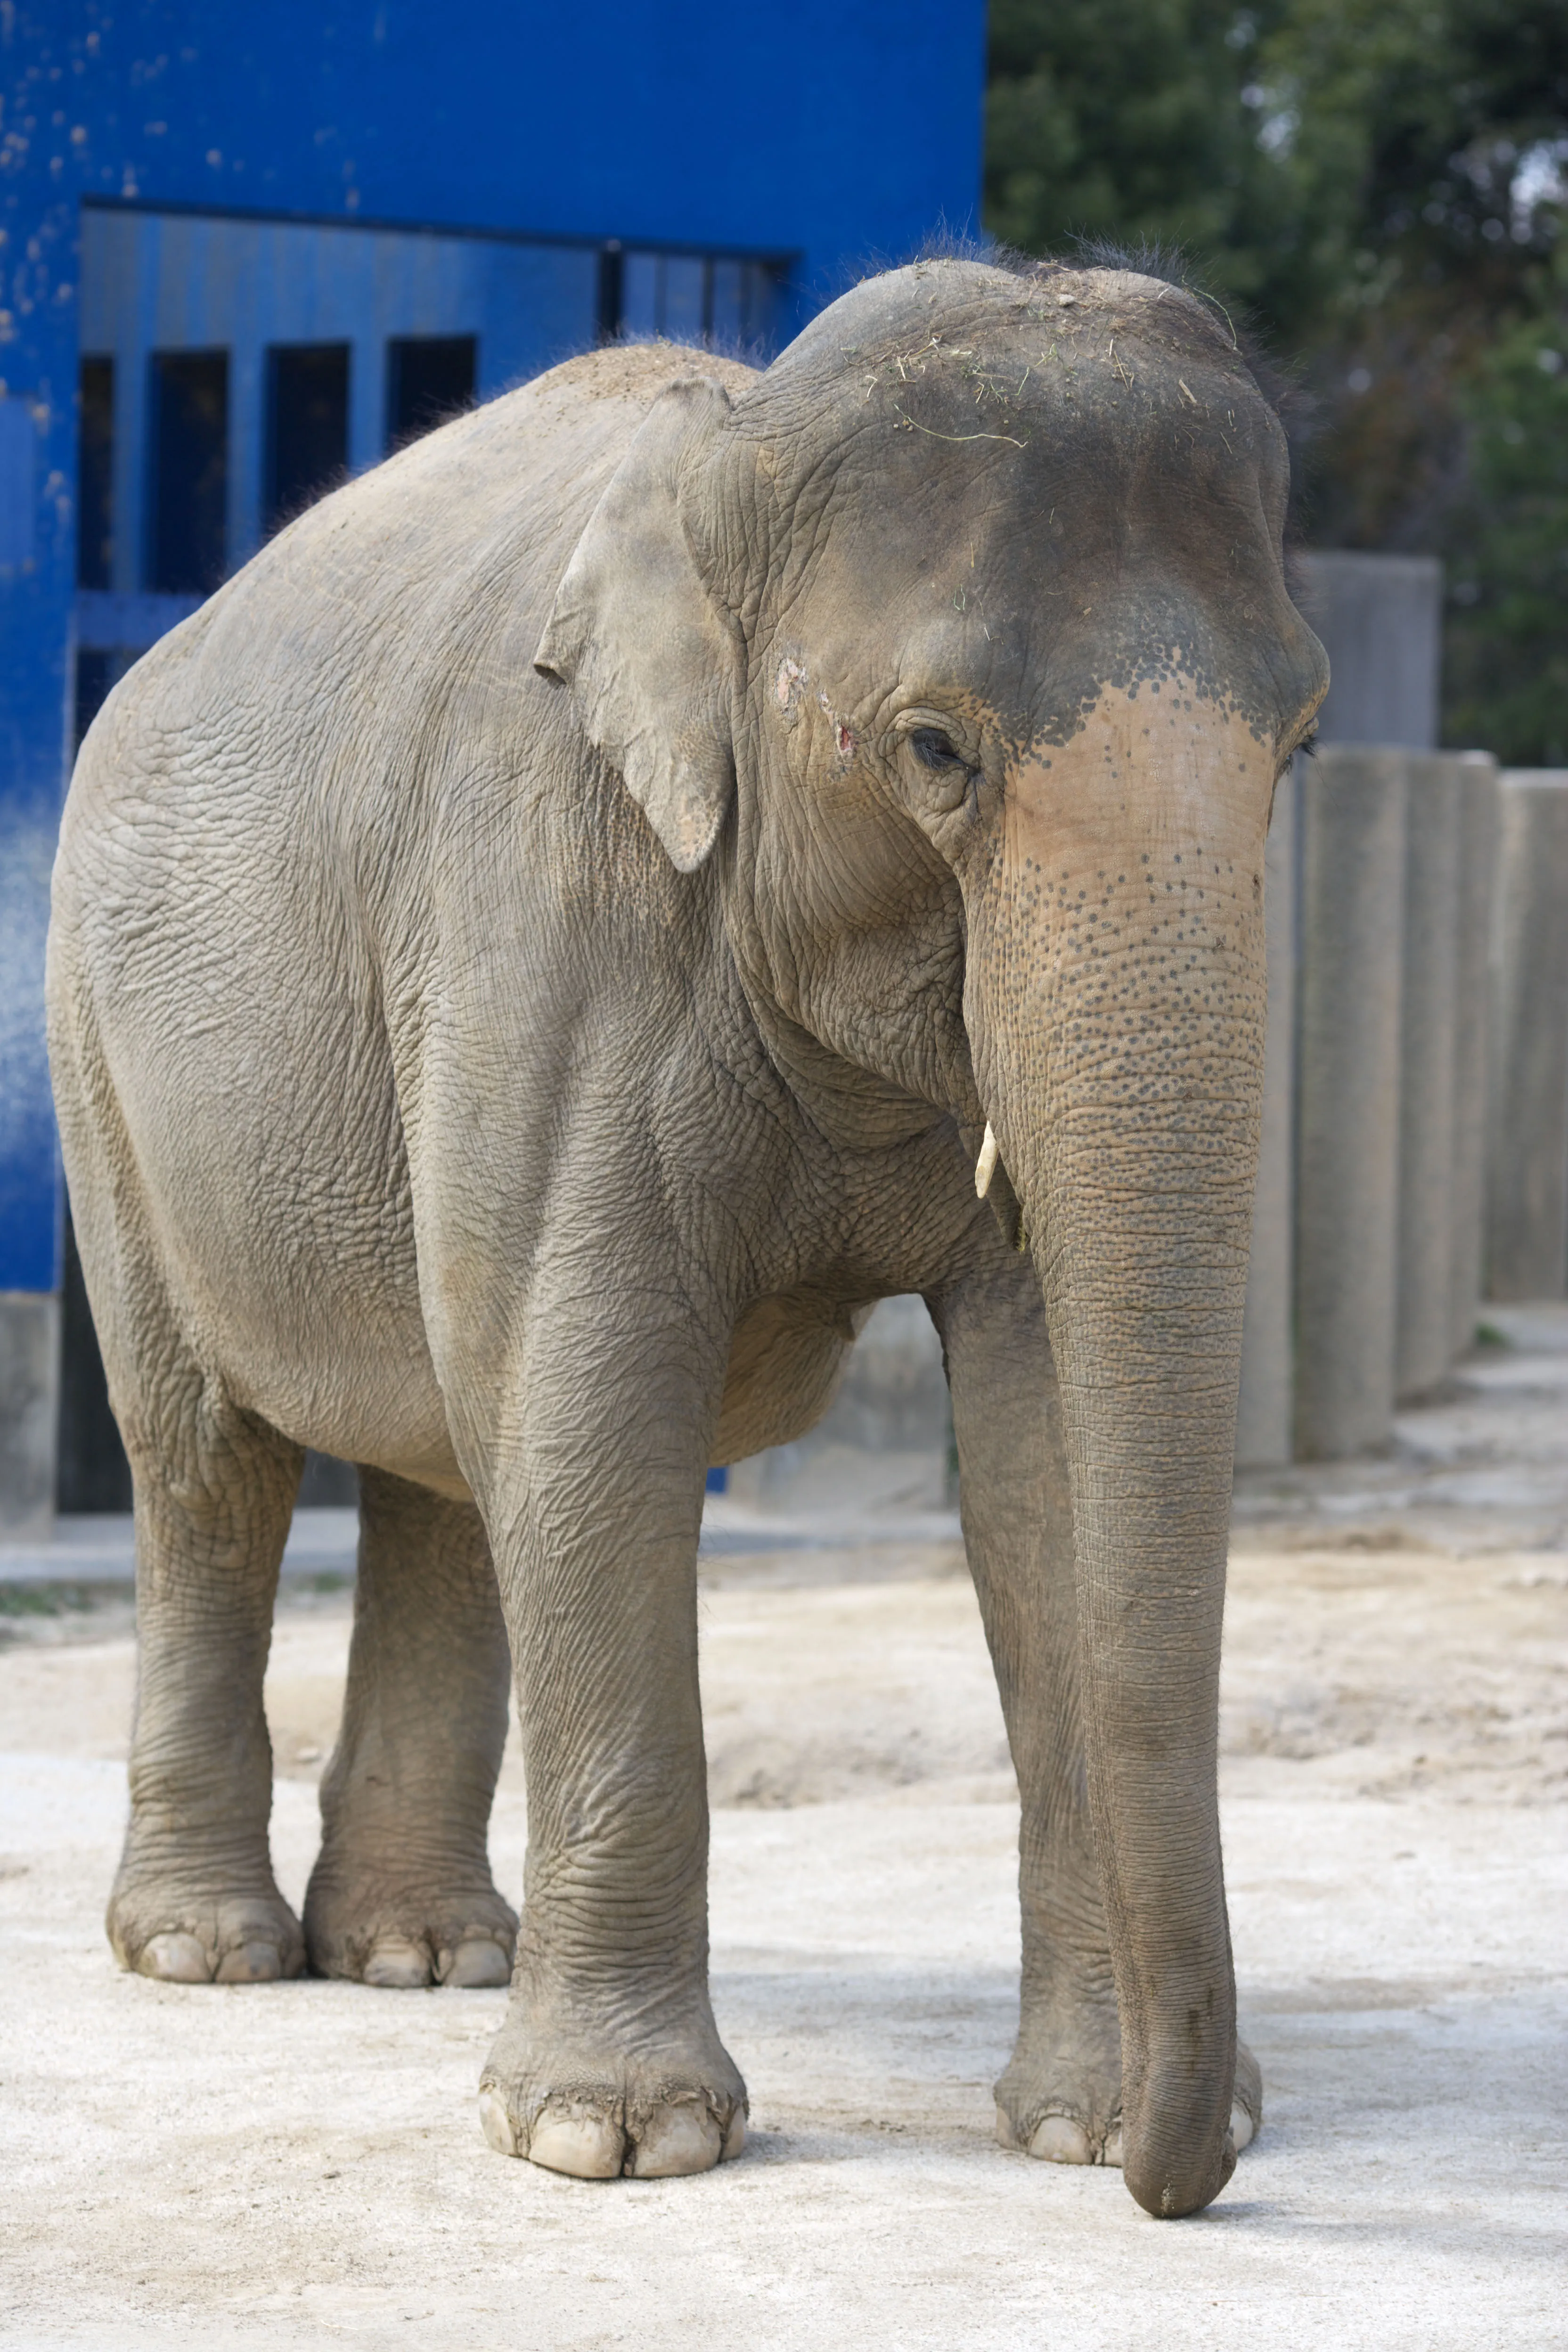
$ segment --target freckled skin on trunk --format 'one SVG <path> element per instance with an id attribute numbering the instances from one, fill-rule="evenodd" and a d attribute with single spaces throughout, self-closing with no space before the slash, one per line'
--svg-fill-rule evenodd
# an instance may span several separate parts
<path id="1" fill-rule="evenodd" d="M 1235 2074 L 1235 1990 L 1225 1912 L 1215 1790 L 1217 1675 L 1242 1314 L 1257 1153 L 1266 999 L 1260 876 L 1274 772 L 1273 749 L 1178 674 L 1105 698 L 1068 746 L 1037 753 L 1012 774 L 997 853 L 972 913 L 970 1019 L 979 1083 L 1025 1216 L 1058 1372 L 1077 1550 L 1077 1597 L 1089 1800 L 1115 1970 L 1121 2032 L 1123 2170 L 1139 2201 L 1166 2216 L 1204 2205 L 1228 2177 Z"/>
<path id="2" fill-rule="evenodd" d="M 942 1328 L 960 1445 L 964 1529 L 1020 1780 L 1024 1979 L 1019 2043 L 996 2091 L 1003 2138 L 1054 2160 L 1116 2163 L 1152 2214 L 1193 2212 L 1215 2195 L 1259 2110 L 1257 2072 L 1238 2051 L 1215 1795 L 1215 1698 L 1237 1365 L 1263 1040 L 1262 853 L 1271 790 L 1325 687 L 1323 659 L 1284 591 L 1284 440 L 1221 320 L 1179 289 L 1126 270 L 1006 270 L 944 259 L 864 282 L 761 373 L 664 344 L 590 353 L 432 435 L 302 516 L 116 688 L 84 743 L 63 823 L 49 951 L 50 1048 L 76 1231 L 136 1491 L 141 1665 L 128 1832 L 109 1928 L 122 1964 L 150 1976 L 235 1983 L 320 1969 L 393 1988 L 511 1980 L 480 2104 L 492 2147 L 581 2177 L 697 2172 L 742 2149 L 747 2095 L 709 2005 L 704 1772 L 694 1578 L 705 1469 L 810 1427 L 872 1302 L 919 1290 Z M 342 1734 L 323 1785 L 323 1846 L 300 1926 L 272 1878 L 264 1675 L 277 1570 L 306 1444 L 363 1465 L 362 1573 Z M 486 1822 L 502 1742 L 508 1651 L 525 1748 L 531 1829 L 521 1923 L 491 1881 Z M 973 1171 L 988 1122 L 1001 1161 L 984 1203 Z"/>

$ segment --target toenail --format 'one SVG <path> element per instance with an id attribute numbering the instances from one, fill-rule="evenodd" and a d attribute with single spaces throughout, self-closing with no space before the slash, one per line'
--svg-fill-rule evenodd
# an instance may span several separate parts
<path id="1" fill-rule="evenodd" d="M 1061 2115 L 1045 2116 L 1030 2138 L 1028 2151 L 1031 2157 L 1053 2162 L 1085 2165 L 1094 2161 L 1087 2133 L 1074 2119 Z"/>
<path id="2" fill-rule="evenodd" d="M 275 1945 L 258 1940 L 247 1942 L 227 1953 L 220 1962 L 216 1971 L 216 1981 L 230 1984 L 277 1980 L 281 1975 L 280 1956 Z"/>
<path id="3" fill-rule="evenodd" d="M 625 2166 L 629 2176 L 641 2179 L 679 2177 L 705 2171 L 719 2163 L 722 2151 L 722 2135 L 717 2119 L 707 2106 L 687 2103 L 655 2109 L 636 2142 Z"/>
<path id="4" fill-rule="evenodd" d="M 1249 2145 L 1255 2136 L 1255 2126 L 1249 2114 L 1239 2102 L 1233 2105 L 1230 2119 L 1230 2130 L 1237 2155 Z"/>
<path id="5" fill-rule="evenodd" d="M 1103 2166 L 1121 2168 L 1123 2162 L 1123 2145 L 1121 2126 L 1118 2125 L 1112 2128 L 1106 2140 L 1101 2159 Z"/>
<path id="6" fill-rule="evenodd" d="M 171 1932 L 153 1937 L 143 1948 L 137 1962 L 137 1971 L 149 1977 L 175 1982 L 204 1983 L 211 1981 L 212 1970 L 205 1949 L 196 1937 L 189 1932 Z"/>
<path id="7" fill-rule="evenodd" d="M 746 2143 L 746 2116 L 743 2108 L 736 2107 L 724 2137 L 721 2154 L 723 2161 L 733 2160 L 743 2153 Z"/>
<path id="8" fill-rule="evenodd" d="M 546 2168 L 584 2179 L 616 2178 L 622 2172 L 626 2141 L 619 2126 L 606 2118 L 566 2115 L 547 2110 L 534 2122 L 526 2153 L 531 2161 Z"/>
<path id="9" fill-rule="evenodd" d="M 479 2102 L 481 2127 L 489 2146 L 499 2154 L 515 2158 L 518 2154 L 516 2137 L 508 2109 L 500 2093 L 492 2087 L 481 2089 Z"/>
<path id="10" fill-rule="evenodd" d="M 491 1937 L 470 1937 L 458 1944 L 454 1953 L 440 1955 L 437 1975 L 443 1985 L 461 1989 L 497 1988 L 509 1984 L 511 1972 L 511 1959 L 500 1944 Z"/>
<path id="11" fill-rule="evenodd" d="M 405 1938 L 386 1937 L 374 1946 L 364 1968 L 363 1980 L 368 1985 L 382 1989 L 424 1989 L 429 1985 L 431 1977 L 430 1959 L 424 1948 Z"/>

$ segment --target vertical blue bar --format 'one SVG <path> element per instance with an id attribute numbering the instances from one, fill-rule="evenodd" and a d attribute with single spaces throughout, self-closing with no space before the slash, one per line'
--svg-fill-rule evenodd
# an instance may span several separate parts
<path id="1" fill-rule="evenodd" d="M 68 310 L 9 345 L 0 411 L 0 1291 L 47 1293 L 58 1286 L 59 1225 L 57 1146 L 45 1045 L 43 984 L 50 877 L 58 821 L 69 670 L 71 596 L 75 562 L 75 318 Z"/>

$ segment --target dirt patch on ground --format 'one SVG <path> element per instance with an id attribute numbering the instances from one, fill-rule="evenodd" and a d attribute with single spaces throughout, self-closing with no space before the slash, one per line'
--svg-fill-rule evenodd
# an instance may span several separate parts
<path id="1" fill-rule="evenodd" d="M 1436 1789 L 1457 1801 L 1532 1806 L 1568 1801 L 1568 1555 L 1534 1552 L 1454 1556 L 1395 1534 L 1394 1549 L 1237 1549 L 1229 1572 L 1220 1742 L 1229 1791 L 1253 1789 L 1253 1759 L 1316 1765 L 1300 1784 L 1315 1794 L 1393 1796 Z M 1016 1790 L 995 1688 L 961 1551 L 927 1547 L 872 1561 L 875 1580 L 821 1583 L 818 1559 L 784 1553 L 730 1563 L 701 1585 L 700 1635 L 710 1795 L 714 1806 L 785 1807 L 856 1798 L 900 1800 L 939 1790 L 945 1801 L 1012 1801 Z M 7 1749 L 123 1760 L 134 1697 L 134 1649 L 126 1604 L 10 1620 L 11 1643 L 0 1655 L 0 1714 Z M 266 1697 L 279 1776 L 315 1782 L 331 1748 L 342 1703 L 353 1595 L 284 1591 L 276 1629 Z M 508 1785 L 522 1786 L 514 1728 L 505 1769 Z"/>

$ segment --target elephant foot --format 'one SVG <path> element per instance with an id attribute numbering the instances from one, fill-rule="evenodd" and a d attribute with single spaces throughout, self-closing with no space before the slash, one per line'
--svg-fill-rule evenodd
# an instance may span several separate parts
<path id="1" fill-rule="evenodd" d="M 307 1962 L 300 1924 L 268 1876 L 251 1888 L 200 1887 L 184 1872 L 176 1876 L 138 1875 L 122 1870 L 111 1897 L 106 1922 L 111 1945 L 123 1969 L 156 1979 L 194 1984 L 241 1984 L 275 1981 L 301 1975 Z"/>
<path id="2" fill-rule="evenodd" d="M 1046 2161 L 1120 2168 L 1122 2162 L 1120 2035 L 1112 2011 L 1108 2020 L 1102 2009 L 1091 2008 L 1079 2014 L 1077 2034 L 1024 2029 L 1012 2062 L 995 2087 L 998 2143 Z M 1247 2046 L 1238 2041 L 1230 2129 L 1237 2155 L 1255 2138 L 1262 2122 L 1262 2081 L 1258 2061 Z"/>
<path id="3" fill-rule="evenodd" d="M 740 2076 L 706 2017 L 658 2042 L 631 2050 L 574 2032 L 556 2038 L 513 2016 L 499 2034 L 480 2079 L 479 2115 L 486 2139 L 495 2151 L 582 2179 L 665 2178 L 702 2172 L 740 2155 L 745 2144 L 746 2091 Z"/>
<path id="4" fill-rule="evenodd" d="M 1247 2045 L 1238 2038 L 1231 2122 L 1231 2134 L 1238 2155 L 1251 2143 L 1260 2130 L 1263 2117 L 1263 2086 L 1260 2068 L 1258 2060 Z"/>
<path id="5" fill-rule="evenodd" d="M 517 1916 L 486 1875 L 477 1878 L 471 1867 L 412 1884 L 405 1870 L 395 1874 L 345 1868 L 324 1850 L 307 1891 L 304 1922 L 310 1967 L 317 1973 L 389 1990 L 501 1988 L 510 1982 L 518 1926 Z"/>
<path id="6" fill-rule="evenodd" d="M 995 2086 L 997 2138 L 1003 2147 L 1024 2151 L 1044 2160 L 1077 2164 L 1119 2164 L 1121 2160 L 1121 2039 L 1114 1996 L 1056 2003 L 1024 2017 L 1013 2059 Z"/>

